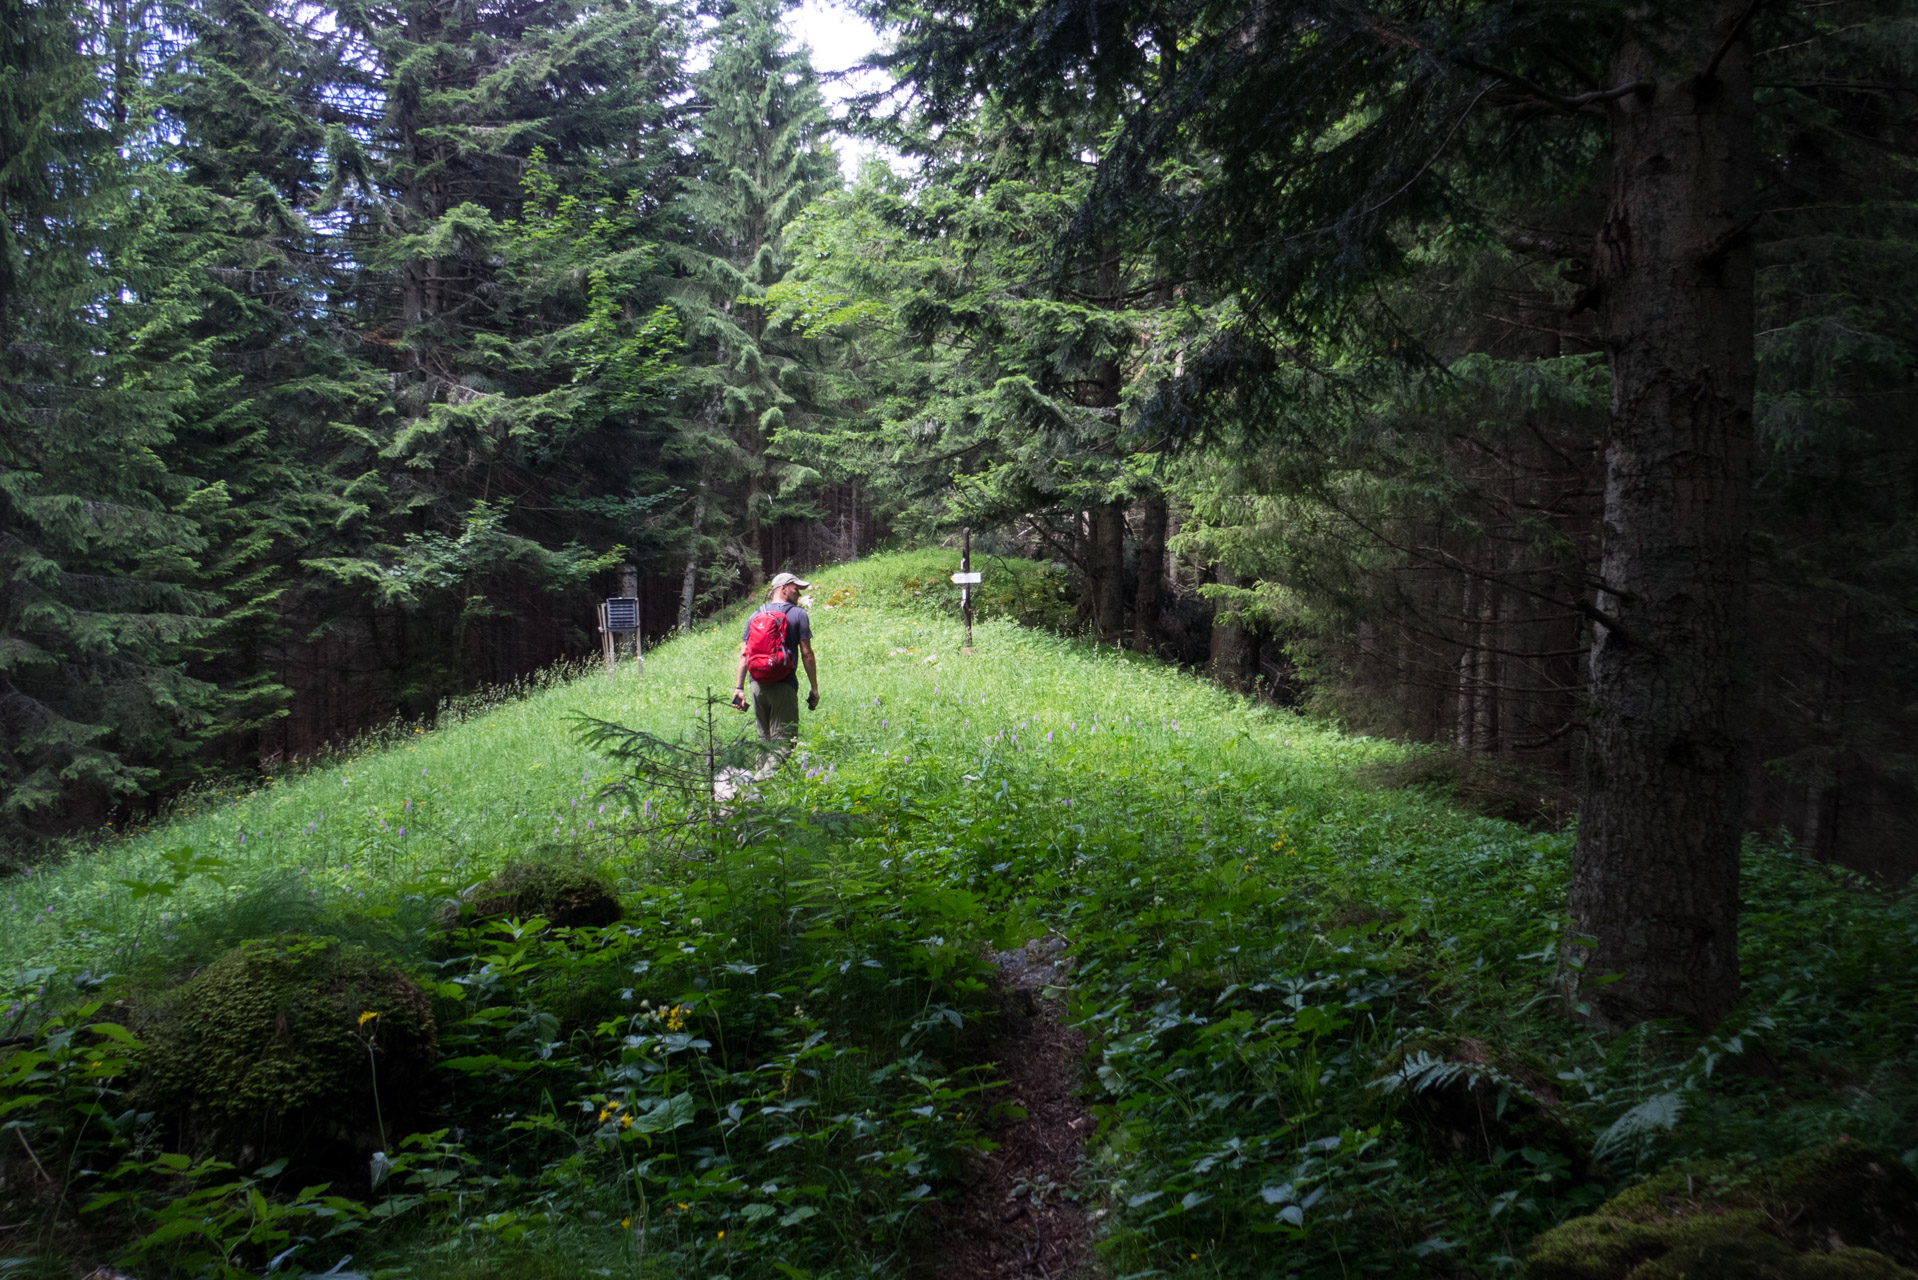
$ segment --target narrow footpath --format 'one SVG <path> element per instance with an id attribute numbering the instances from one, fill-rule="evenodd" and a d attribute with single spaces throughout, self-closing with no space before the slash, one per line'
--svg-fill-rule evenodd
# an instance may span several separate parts
<path id="1" fill-rule="evenodd" d="M 1093 1123 L 1075 1096 L 1085 1048 L 1083 1035 L 1065 1024 L 1063 1002 L 1043 995 L 1070 980 L 1065 939 L 1053 936 L 995 956 L 1006 991 L 1008 1011 L 999 1028 L 995 1054 L 1005 1084 L 995 1099 L 1024 1109 L 1023 1118 L 1009 1119 L 988 1132 L 998 1149 L 974 1158 L 967 1192 L 948 1220 L 946 1241 L 929 1269 L 935 1280 L 1081 1280 L 1092 1273 L 1091 1224 L 1075 1192 L 1078 1166 Z"/>

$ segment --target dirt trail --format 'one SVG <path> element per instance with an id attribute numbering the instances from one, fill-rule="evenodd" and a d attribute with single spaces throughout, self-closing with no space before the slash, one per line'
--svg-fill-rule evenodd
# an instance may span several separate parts
<path id="1" fill-rule="evenodd" d="M 1004 1122 L 988 1132 L 999 1149 L 974 1158 L 967 1192 L 946 1222 L 946 1236 L 928 1271 L 937 1280 L 1075 1280 L 1092 1274 L 1091 1228 L 1083 1208 L 1069 1195 L 1075 1187 L 1079 1160 L 1093 1123 L 1074 1096 L 1085 1049 L 1083 1035 L 1064 1025 L 1061 1001 L 1044 998 L 1043 989 L 1065 984 L 1069 969 L 1064 940 L 1055 936 L 995 956 L 1006 989 L 1008 1012 L 999 1025 L 995 1055 L 1006 1083 L 994 1099 L 1023 1107 L 1025 1117 Z"/>

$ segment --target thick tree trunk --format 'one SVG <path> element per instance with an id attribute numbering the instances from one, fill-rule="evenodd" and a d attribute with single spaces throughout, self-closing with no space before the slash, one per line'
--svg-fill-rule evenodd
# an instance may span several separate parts
<path id="1" fill-rule="evenodd" d="M 1239 614 L 1222 607 L 1215 613 L 1211 633 L 1208 667 L 1211 678 L 1223 686 L 1237 691 L 1242 689 L 1242 676 L 1246 655 L 1246 630 Z M 1239 586 L 1241 579 L 1231 570 L 1221 563 L 1215 570 L 1215 582 L 1225 586 Z"/>
<path id="2" fill-rule="evenodd" d="M 1093 507 L 1090 552 L 1093 622 L 1096 639 L 1103 644 L 1118 644 L 1122 637 L 1124 617 L 1123 568 L 1125 509 L 1123 503 L 1109 502 Z"/>
<path id="3" fill-rule="evenodd" d="M 1168 505 L 1163 492 L 1154 491 L 1143 500 L 1137 542 L 1137 583 L 1134 601 L 1134 629 L 1133 648 L 1139 653 L 1154 653 L 1159 642 L 1161 586 L 1168 521 Z"/>
<path id="4" fill-rule="evenodd" d="M 1597 620 L 1589 663 L 1590 739 L 1570 901 L 1576 943 L 1567 949 L 1567 988 L 1604 1025 L 1675 1018 L 1709 1029 L 1738 998 L 1738 852 L 1746 778 L 1740 748 L 1749 511 L 1753 452 L 1753 258 L 1747 231 L 1754 199 L 1752 54 L 1740 25 L 1751 11 L 1746 0 L 1708 0 L 1688 31 L 1659 30 L 1660 53 L 1629 39 L 1614 64 L 1614 83 L 1649 82 L 1652 89 L 1613 102 L 1614 195 L 1596 250 L 1613 379 Z"/>

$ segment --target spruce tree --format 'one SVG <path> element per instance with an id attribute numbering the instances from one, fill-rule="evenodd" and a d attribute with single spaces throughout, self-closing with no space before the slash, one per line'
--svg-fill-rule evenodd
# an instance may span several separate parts
<path id="1" fill-rule="evenodd" d="M 1156 592 L 1166 515 L 1154 457 L 1158 442 L 1142 428 L 1137 410 L 1207 318 L 1175 292 L 1144 245 L 1119 237 L 1063 255 L 1054 248 L 1068 230 L 1094 175 L 1081 156 L 1097 135 L 1093 103 L 1085 120 L 1027 119 L 990 100 L 975 114 L 934 133 L 907 126 L 893 135 L 921 158 L 922 173 L 910 183 L 872 165 L 853 190 L 823 203 L 798 231 L 794 272 L 775 291 L 784 314 L 810 332 L 857 344 L 861 379 L 854 396 L 872 406 L 868 431 L 822 436 L 818 447 L 874 481 L 899 504 L 897 524 L 928 536 L 960 526 L 1016 530 L 1081 572 L 1085 613 L 1099 641 L 1117 644 L 1124 636 L 1127 514 L 1138 506 L 1140 560 L 1132 644 L 1156 647 Z"/>
<path id="2" fill-rule="evenodd" d="M 821 411 L 822 372 L 806 338 L 770 324 L 764 296 L 789 268 L 785 229 L 816 196 L 838 185 L 838 163 L 826 140 L 828 117 L 807 53 L 792 49 L 780 23 L 782 0 L 747 0 L 724 6 L 710 35 L 711 64 L 695 78 L 698 168 L 686 180 L 677 205 L 684 238 L 673 248 L 684 277 L 675 294 L 687 341 L 686 436 L 679 446 L 696 471 L 680 623 L 689 623 L 698 564 L 720 544 L 722 520 L 736 520 L 739 542 L 733 551 L 754 584 L 779 565 L 779 522 L 811 514 L 805 491 L 819 474 L 810 461 L 783 447 L 783 436 Z"/>
<path id="3" fill-rule="evenodd" d="M 165 458 L 204 353 L 168 341 L 166 264 L 142 261 L 156 234 L 164 234 L 164 209 L 134 184 L 135 167 L 146 140 L 119 121 L 131 117 L 126 79 L 99 75 L 80 50 L 125 48 L 127 32 L 103 29 L 97 12 L 83 7 L 8 4 L 0 19 L 0 299 L 0 772 L 0 840 L 16 847 L 80 819 L 104 819 L 107 807 L 156 782 L 190 750 L 213 691 L 183 671 L 184 647 L 202 633 L 215 598 L 195 587 L 204 536 L 192 511 L 194 486 L 168 471 Z"/>

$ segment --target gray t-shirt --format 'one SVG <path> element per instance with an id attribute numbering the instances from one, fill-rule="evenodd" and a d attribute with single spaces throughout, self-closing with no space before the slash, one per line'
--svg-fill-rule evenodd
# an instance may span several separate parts
<path id="1" fill-rule="evenodd" d="M 795 667 L 793 672 L 786 680 L 774 683 L 786 683 L 798 688 L 799 655 L 801 643 L 810 643 L 811 638 L 810 621 L 807 611 L 795 604 L 787 604 L 783 602 L 769 602 L 755 613 L 770 609 L 784 610 L 787 617 L 787 645 L 795 657 Z M 750 632 L 751 619 L 750 615 L 742 634 L 742 645 L 746 642 Z"/>

